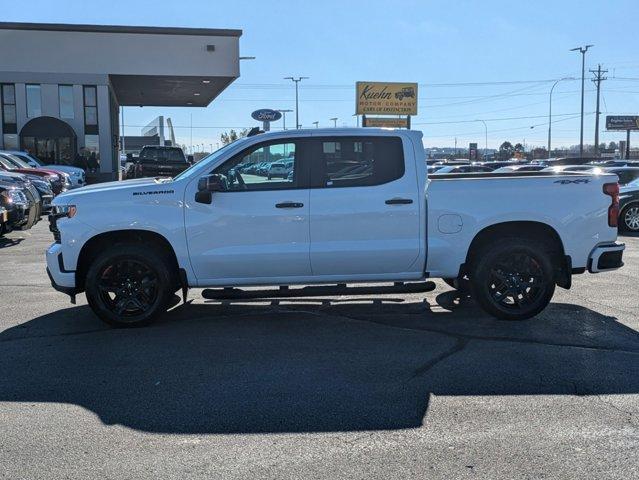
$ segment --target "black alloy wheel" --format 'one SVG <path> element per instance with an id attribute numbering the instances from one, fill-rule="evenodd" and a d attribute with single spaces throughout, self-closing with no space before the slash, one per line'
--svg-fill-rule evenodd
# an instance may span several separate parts
<path id="1" fill-rule="evenodd" d="M 518 253 L 501 259 L 491 268 L 488 285 L 493 301 L 504 308 L 519 311 L 536 302 L 542 295 L 546 287 L 542 269 L 539 263 L 532 257 L 524 253 Z"/>
<path id="2" fill-rule="evenodd" d="M 134 327 L 148 324 L 166 311 L 179 284 L 177 271 L 164 252 L 150 245 L 130 244 L 116 244 L 97 256 L 90 265 L 86 274 L 85 289 L 88 302 L 95 314 L 102 320 L 111 325 L 121 327 Z"/>
<path id="3" fill-rule="evenodd" d="M 554 293 L 556 283 L 551 250 L 547 245 L 521 238 L 506 238 L 485 248 L 477 255 L 470 278 L 471 295 L 486 312 L 498 318 L 506 320 L 521 320 L 530 318 L 541 312 L 550 302 Z"/>
<path id="4" fill-rule="evenodd" d="M 158 275 L 151 267 L 139 261 L 127 258 L 118 260 L 111 264 L 105 265 L 100 274 L 99 286 L 100 296 L 107 308 L 123 319 L 131 317 L 137 317 L 149 311 L 157 300 L 158 294 Z"/>

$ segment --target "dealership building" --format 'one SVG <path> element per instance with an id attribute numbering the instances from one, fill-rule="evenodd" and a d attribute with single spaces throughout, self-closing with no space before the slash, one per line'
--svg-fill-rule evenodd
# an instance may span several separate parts
<path id="1" fill-rule="evenodd" d="M 82 166 L 95 181 L 117 179 L 119 170 L 119 113 L 122 106 L 164 106 L 205 107 L 239 76 L 239 39 L 242 30 L 219 29 L 20 23 L 0 23 L 0 149 L 17 149 L 29 151 L 48 163 L 62 163 Z"/>

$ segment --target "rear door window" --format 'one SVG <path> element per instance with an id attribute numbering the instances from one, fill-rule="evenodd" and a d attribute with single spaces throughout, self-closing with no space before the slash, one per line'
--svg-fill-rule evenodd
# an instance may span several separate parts
<path id="1" fill-rule="evenodd" d="M 334 137 L 313 139 L 312 143 L 313 159 L 311 167 L 311 179 L 312 187 L 319 188 L 328 188 L 370 186 L 379 185 L 391 182 L 400 178 L 404 175 L 404 159 L 402 141 L 397 137 L 382 137 L 364 136 L 362 137 Z"/>

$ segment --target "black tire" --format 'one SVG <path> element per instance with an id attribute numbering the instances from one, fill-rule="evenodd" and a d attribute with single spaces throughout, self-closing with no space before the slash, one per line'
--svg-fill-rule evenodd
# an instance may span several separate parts
<path id="1" fill-rule="evenodd" d="M 457 290 L 463 294 L 470 294 L 471 289 L 470 286 L 470 280 L 465 276 L 460 278 L 444 278 L 443 281 L 452 288 Z"/>
<path id="2" fill-rule="evenodd" d="M 118 327 L 137 327 L 149 324 L 167 310 L 175 290 L 175 274 L 164 254 L 154 249 L 136 244 L 116 244 L 96 257 L 88 269 L 85 282 L 86 297 L 90 306 L 96 315 L 107 324 Z"/>
<path id="3" fill-rule="evenodd" d="M 486 247 L 476 254 L 472 263 L 470 281 L 472 295 L 484 311 L 493 316 L 505 320 L 524 320 L 535 316 L 547 306 L 552 298 L 555 288 L 555 278 L 550 249 L 543 244 L 520 238 L 505 238 Z"/>
<path id="4" fill-rule="evenodd" d="M 634 233 L 639 232 L 639 204 L 636 203 L 625 206 L 620 215 L 621 225 L 625 231 Z"/>

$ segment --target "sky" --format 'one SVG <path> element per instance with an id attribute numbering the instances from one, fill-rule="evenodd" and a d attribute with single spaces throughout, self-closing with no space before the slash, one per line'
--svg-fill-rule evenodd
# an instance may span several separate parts
<path id="1" fill-rule="evenodd" d="M 639 114 L 639 53 L 636 36 L 639 19 L 638 0 L 615 0 L 592 2 L 567 0 L 541 1 L 377 1 L 303 1 L 181 0 L 177 2 L 130 0 L 55 0 L 23 0 L 19 2 L 3 2 L 3 21 L 223 28 L 241 28 L 240 54 L 257 58 L 241 62 L 241 76 L 206 108 L 177 108 L 125 107 L 125 135 L 139 135 L 141 127 L 158 115 L 172 118 L 178 143 L 190 145 L 203 145 L 205 150 L 215 148 L 223 131 L 256 126 L 249 114 L 259 108 L 294 109 L 294 87 L 285 76 L 309 76 L 300 86 L 300 124 L 309 128 L 317 120 L 320 127 L 332 126 L 331 117 L 338 117 L 337 126 L 354 126 L 355 81 L 419 82 L 419 114 L 412 119 L 413 128 L 423 131 L 425 147 L 466 146 L 473 141 L 484 147 L 486 121 L 489 148 L 497 148 L 503 141 L 520 142 L 530 147 L 547 145 L 549 92 L 555 80 L 568 77 L 580 78 L 559 82 L 553 93 L 553 147 L 574 145 L 579 143 L 581 55 L 569 49 L 593 43 L 586 56 L 584 142 L 593 144 L 596 92 L 589 71 L 601 63 L 609 78 L 602 83 L 600 142 L 624 140 L 625 132 L 605 132 L 605 114 Z M 288 114 L 287 127 L 294 125 L 294 115 Z M 282 128 L 281 121 L 272 124 L 272 129 Z"/>

